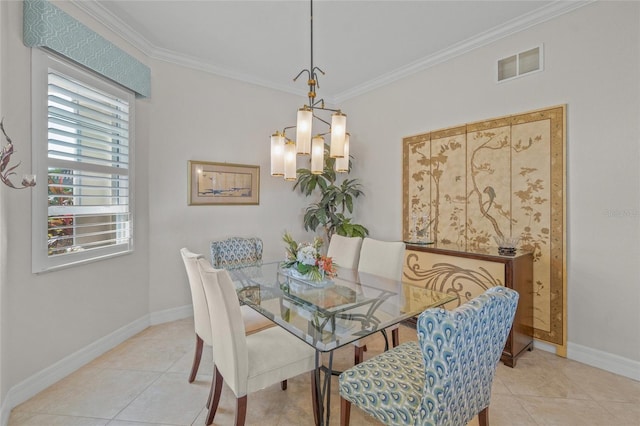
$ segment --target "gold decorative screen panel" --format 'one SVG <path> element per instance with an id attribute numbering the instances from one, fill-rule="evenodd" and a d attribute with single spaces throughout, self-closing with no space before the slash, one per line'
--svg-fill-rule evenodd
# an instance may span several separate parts
<path id="1" fill-rule="evenodd" d="M 415 218 L 429 218 L 424 220 L 430 239 L 439 243 L 451 243 L 471 248 L 488 248 L 496 245 L 493 237 L 520 237 L 519 247 L 534 252 L 534 337 L 565 347 L 566 342 L 565 149 L 565 105 L 479 122 L 403 138 L 403 238 L 410 241 L 415 234 Z"/>

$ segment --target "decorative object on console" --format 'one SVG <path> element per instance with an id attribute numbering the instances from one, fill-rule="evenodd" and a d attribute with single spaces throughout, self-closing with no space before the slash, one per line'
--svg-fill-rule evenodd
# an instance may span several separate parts
<path id="1" fill-rule="evenodd" d="M 20 186 L 16 186 L 11 182 L 10 177 L 16 174 L 15 169 L 22 163 L 18 162 L 15 166 L 9 166 L 11 159 L 11 155 L 14 153 L 13 142 L 7 134 L 4 127 L 4 117 L 0 122 L 0 128 L 7 142 L 7 143 L 0 151 L 0 180 L 7 186 L 14 189 L 23 189 L 35 186 L 36 185 L 35 176 L 30 174 L 24 176 Z"/>
<path id="2" fill-rule="evenodd" d="M 516 254 L 517 246 L 521 238 L 517 237 L 494 236 L 494 240 L 495 240 L 498 246 L 498 253 L 501 255 L 509 255 L 511 256 Z"/>
<path id="3" fill-rule="evenodd" d="M 419 215 L 414 212 L 411 216 L 411 226 L 409 234 L 411 239 L 404 242 L 411 244 L 432 244 L 433 242 L 430 237 L 429 232 L 430 223 L 429 216 L 425 214 Z"/>
<path id="4" fill-rule="evenodd" d="M 286 259 L 282 263 L 282 267 L 292 272 L 292 276 L 318 282 L 335 277 L 336 271 L 330 258 L 319 253 L 323 243 L 322 238 L 316 237 L 312 243 L 298 243 L 292 238 L 290 234 L 285 233 L 282 240 L 287 244 L 286 253 Z"/>
<path id="5" fill-rule="evenodd" d="M 310 65 L 308 69 L 304 69 L 294 78 L 295 82 L 302 74 L 306 73 L 308 77 L 307 83 L 309 87 L 308 98 L 308 103 L 298 110 L 296 126 L 285 127 L 282 131 L 276 131 L 271 137 L 271 176 L 283 176 L 285 180 L 296 180 L 296 155 L 311 155 L 311 172 L 315 174 L 322 174 L 323 170 L 325 151 L 324 135 L 330 134 L 329 158 L 335 159 L 335 170 L 339 172 L 348 172 L 350 135 L 346 132 L 346 115 L 339 110 L 325 107 L 324 99 L 316 99 L 316 88 L 319 87 L 318 80 L 318 72 L 325 74 L 319 67 L 314 66 L 313 55 L 313 0 L 310 0 Z M 329 127 L 325 133 L 319 133 L 312 137 L 314 119 Z M 296 137 L 295 141 L 286 136 L 286 131 L 296 128 Z M 320 117 L 318 112 L 332 112 L 330 120 Z"/>

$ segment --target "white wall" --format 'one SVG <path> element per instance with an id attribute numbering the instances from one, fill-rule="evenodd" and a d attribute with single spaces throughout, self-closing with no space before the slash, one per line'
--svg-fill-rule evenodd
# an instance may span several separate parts
<path id="1" fill-rule="evenodd" d="M 639 141 L 640 93 L 640 2 L 597 2 L 429 69 L 421 73 L 346 102 L 341 106 L 349 115 L 354 151 L 359 164 L 367 164 L 362 176 L 368 192 L 363 204 L 361 220 L 378 238 L 401 239 L 402 190 L 402 137 L 465 123 L 567 103 L 568 220 L 568 328 L 569 356 L 584 359 L 587 355 L 616 356 L 640 379 L 640 309 L 640 186 L 640 145 Z M 535 46 L 544 42 L 545 68 L 543 72 L 500 84 L 495 83 L 495 60 Z"/>
<path id="2" fill-rule="evenodd" d="M 304 207 L 309 200 L 291 191 L 292 183 L 270 176 L 270 135 L 276 130 L 295 122 L 295 113 L 304 99 L 162 62 L 154 62 L 153 68 L 152 96 L 153 100 L 149 179 L 150 216 L 150 311 L 154 312 L 191 303 L 189 290 L 179 250 L 182 246 L 209 256 L 209 241 L 235 236 L 258 236 L 264 240 L 264 260 L 281 260 L 284 255 L 284 243 L 280 240 L 285 229 L 296 235 L 304 234 L 301 218 Z M 260 165 L 260 205 L 228 206 L 187 206 L 187 163 L 190 160 Z"/>
<path id="3" fill-rule="evenodd" d="M 23 389 L 29 378 L 123 327 L 148 315 L 148 228 L 147 224 L 148 206 L 145 196 L 136 197 L 136 218 L 134 227 L 135 253 L 99 262 L 39 275 L 31 274 L 31 190 L 10 190 L 1 188 L 2 212 L 0 225 L 1 241 L 7 240 L 6 252 L 2 246 L 0 320 L 2 328 L 0 350 L 2 386 L 0 394 L 3 409 L 10 390 Z M 5 127 L 14 142 L 16 153 L 13 160 L 22 162 L 17 174 L 28 173 L 31 168 L 31 153 L 30 50 L 22 43 L 22 2 L 2 2 L 0 6 L 2 23 L 1 30 L 1 109 L 5 119 Z M 136 172 L 135 193 L 142 195 L 148 193 L 148 130 L 149 126 L 148 101 L 137 101 L 136 158 Z M 37 176 L 38 185 L 46 185 L 46 176 Z M 100 28 L 99 24 L 84 18 L 91 27 Z"/>
<path id="4" fill-rule="evenodd" d="M 2 343 L 4 335 L 4 321 L 1 321 L 4 309 L 5 309 L 4 296 L 5 283 L 7 282 L 7 272 L 5 267 L 7 260 L 6 254 L 7 240 L 6 232 L 2 231 L 7 228 L 5 208 L 5 189 L 0 184 L 0 279 L 0 371 L 0 401 L 4 400 L 3 373 L 3 364 Z M 6 60 L 4 56 L 5 49 L 3 44 L 5 39 L 3 33 L 0 29 L 0 73 Z M 0 28 L 4 28 L 8 26 L 6 9 L 3 4 L 0 4 Z M 4 117 L 4 106 L 2 100 L 3 80 L 0 76 L 0 118 Z M 0 148 L 1 150 L 5 143 L 4 137 L 0 135 Z"/>
<path id="5" fill-rule="evenodd" d="M 309 200 L 291 191 L 292 184 L 269 176 L 269 137 L 274 131 L 294 122 L 297 109 L 304 99 L 147 58 L 68 2 L 59 2 L 57 6 L 152 67 L 152 98 L 136 101 L 135 164 L 135 254 L 35 276 L 30 269 L 31 250 L 30 191 L 10 191 L 0 188 L 1 242 L 6 240 L 10 249 L 5 252 L 1 243 L 2 266 L 0 274 L 1 331 L 0 336 L 1 420 L 6 419 L 10 408 L 56 376 L 56 369 L 76 363 L 141 326 L 188 313 L 191 302 L 184 268 L 178 252 L 182 246 L 207 254 L 210 240 L 233 236 L 259 236 L 265 240 L 265 260 L 281 259 L 283 255 L 282 233 L 288 229 L 296 238 L 305 238 L 301 223 L 302 212 Z M 2 107 L 11 136 L 18 143 L 16 159 L 22 161 L 21 170 L 30 170 L 30 49 L 22 44 L 22 2 L 0 2 L 2 25 L 0 35 L 2 42 Z M 199 160 L 260 165 L 260 204 L 256 206 L 187 206 L 187 160 Z M 39 185 L 46 184 L 46 177 L 39 176 Z"/>

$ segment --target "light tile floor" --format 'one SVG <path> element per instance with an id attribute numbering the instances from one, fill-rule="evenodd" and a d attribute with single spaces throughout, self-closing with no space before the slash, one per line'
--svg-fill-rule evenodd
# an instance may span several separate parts
<path id="1" fill-rule="evenodd" d="M 17 407 L 11 413 L 8 426 L 89 426 L 204 425 L 206 414 L 205 404 L 209 391 L 212 367 L 210 348 L 206 348 L 196 381 L 191 385 L 187 381 L 193 355 L 194 339 L 192 318 L 150 327 Z M 515 369 L 499 364 L 493 389 L 490 414 L 491 426 L 537 425 L 624 426 L 640 426 L 640 383 L 535 349 L 521 357 Z M 248 403 L 247 425 L 313 425 L 309 374 L 289 380 L 288 391 L 281 391 L 278 384 L 249 396 Z M 235 401 L 230 390 L 224 387 L 214 425 L 228 425 L 233 424 Z M 349 346 L 336 352 L 334 364 L 336 369 L 348 368 L 353 363 L 353 348 Z M 333 378 L 331 408 L 331 425 L 339 425 L 339 402 L 336 389 L 337 378 Z M 353 407 L 350 423 L 355 426 L 379 424 Z M 416 340 L 415 330 L 402 326 L 401 341 Z M 381 337 L 365 354 L 366 359 L 383 350 Z M 475 418 L 469 425 L 478 425 Z"/>

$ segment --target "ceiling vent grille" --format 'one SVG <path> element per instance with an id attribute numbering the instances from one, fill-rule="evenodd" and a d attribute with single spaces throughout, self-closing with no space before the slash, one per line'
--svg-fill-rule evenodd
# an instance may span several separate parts
<path id="1" fill-rule="evenodd" d="M 543 52 L 542 45 L 498 60 L 497 65 L 497 81 L 501 82 L 539 71 L 543 70 Z"/>

